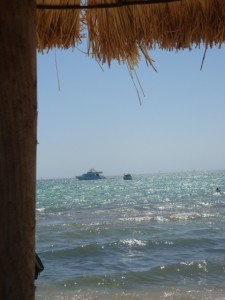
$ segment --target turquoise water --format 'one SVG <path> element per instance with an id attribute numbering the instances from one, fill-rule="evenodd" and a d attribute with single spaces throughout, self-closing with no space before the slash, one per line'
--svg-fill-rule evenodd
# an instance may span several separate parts
<path id="1" fill-rule="evenodd" d="M 37 181 L 37 208 L 36 249 L 44 265 L 45 269 L 36 281 L 36 299 L 190 299 L 225 299 L 225 171 L 212 172 L 192 172 L 146 175 L 133 175 L 133 181 L 124 181 L 121 176 L 110 177 L 104 180 L 92 181 L 79 181 L 75 179 L 41 180 Z M 217 187 L 221 189 L 221 193 L 216 192 Z"/>

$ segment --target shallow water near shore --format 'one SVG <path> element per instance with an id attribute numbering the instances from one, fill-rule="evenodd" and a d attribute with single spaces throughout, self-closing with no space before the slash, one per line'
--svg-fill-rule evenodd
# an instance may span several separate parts
<path id="1" fill-rule="evenodd" d="M 191 172 L 143 175 L 133 175 L 133 180 L 125 182 L 121 176 L 110 177 L 104 180 L 90 181 L 79 181 L 75 179 L 41 180 L 37 181 L 37 206 L 36 249 L 44 265 L 45 269 L 36 281 L 36 299 L 61 299 L 65 300 L 80 299 L 178 299 L 182 300 L 197 299 L 225 299 L 225 181 L 225 171 Z M 215 191 L 218 186 L 221 192 Z"/>

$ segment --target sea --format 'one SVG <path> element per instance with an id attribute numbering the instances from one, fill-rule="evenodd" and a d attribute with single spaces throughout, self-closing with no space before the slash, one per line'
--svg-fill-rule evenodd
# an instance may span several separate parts
<path id="1" fill-rule="evenodd" d="M 203 300 L 220 300 L 225 299 L 225 171 L 221 171 L 164 173 L 144 175 L 138 175 L 132 174 L 133 180 L 123 180 L 123 176 L 110 176 L 103 180 L 81 181 L 75 178 L 44 180 L 38 180 L 36 194 L 36 250 L 45 268 L 35 282 L 36 288 L 35 299 L 90 300 L 94 299 L 107 300 L 118 299 L 125 300 L 143 299 L 147 300 L 172 299 L 188 300 L 192 299 Z"/>

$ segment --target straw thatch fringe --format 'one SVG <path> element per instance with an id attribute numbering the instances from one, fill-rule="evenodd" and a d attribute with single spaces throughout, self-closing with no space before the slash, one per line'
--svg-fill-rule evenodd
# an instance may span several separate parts
<path id="1" fill-rule="evenodd" d="M 65 48 L 74 47 L 75 43 L 79 41 L 81 37 L 81 32 L 80 11 L 74 10 L 66 11 L 68 10 L 56 11 L 58 12 L 48 9 L 44 10 L 36 10 L 36 17 L 37 47 L 39 50 L 50 49 L 54 47 Z M 66 5 L 70 3 L 75 4 L 80 4 L 80 0 L 56 0 L 52 1 L 42 0 L 38 0 L 37 3 L 40 4 L 45 4 L 51 2 L 58 4 L 62 4 Z"/>
<path id="2" fill-rule="evenodd" d="M 132 5 L 114 8 L 108 8 L 94 9 L 82 11 L 76 10 L 37 10 L 37 38 L 39 50 L 48 49 L 55 47 L 59 47 L 64 48 L 73 47 L 86 35 L 88 40 L 87 47 L 87 53 L 103 63 L 109 63 L 115 59 L 120 63 L 126 61 L 131 69 L 137 64 L 140 58 L 141 51 L 149 63 L 152 64 L 148 51 L 156 47 L 168 50 L 177 49 L 177 50 L 199 46 L 203 43 L 205 47 L 212 47 L 214 44 L 220 47 L 225 40 L 225 0 L 183 0 L 179 2 L 143 5 Z M 74 4 L 79 5 L 81 0 L 41 0 L 37 0 L 37 4 Z M 93 5 L 117 3 L 121 0 L 85 0 L 87 5 Z"/>

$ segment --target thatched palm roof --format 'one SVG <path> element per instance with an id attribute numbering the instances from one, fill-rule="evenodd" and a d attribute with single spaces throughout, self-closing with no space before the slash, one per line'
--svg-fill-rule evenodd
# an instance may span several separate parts
<path id="1" fill-rule="evenodd" d="M 220 46 L 225 40 L 225 0 L 182 0 L 178 1 L 152 0 L 87 0 L 83 1 L 77 0 L 36 0 L 37 16 L 37 47 L 39 50 L 48 49 L 55 47 L 65 48 L 74 47 L 81 42 L 84 37 L 88 39 L 87 48 L 87 53 L 103 63 L 107 62 L 109 63 L 114 59 L 121 61 L 127 61 L 131 68 L 139 61 L 141 51 L 149 61 L 148 51 L 158 46 L 159 48 L 168 50 L 189 48 L 203 44 L 207 47 L 211 47 L 214 45 Z"/>

